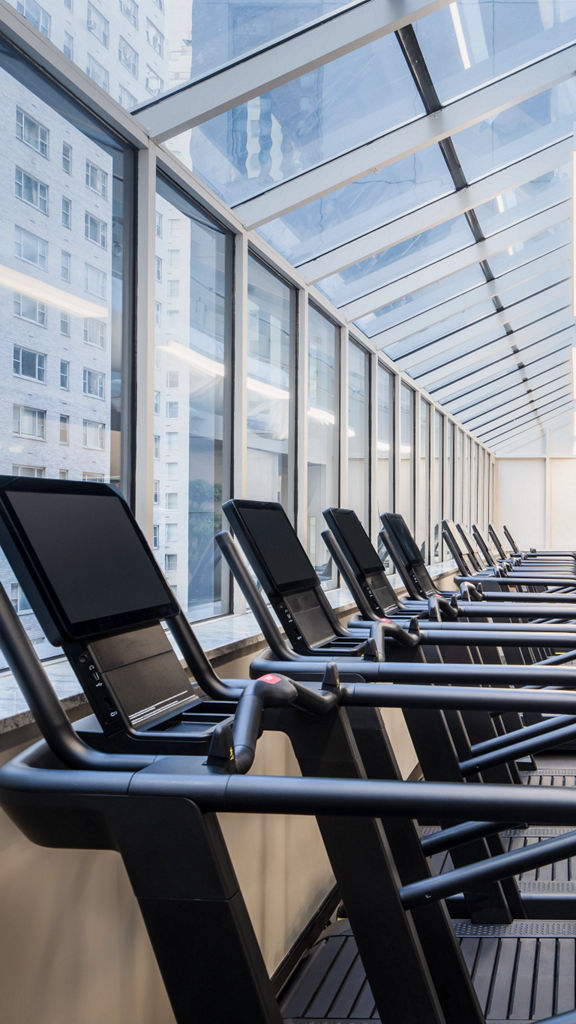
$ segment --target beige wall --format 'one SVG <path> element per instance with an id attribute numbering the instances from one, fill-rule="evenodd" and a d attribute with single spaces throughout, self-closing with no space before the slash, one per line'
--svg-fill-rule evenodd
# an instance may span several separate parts
<path id="1" fill-rule="evenodd" d="M 501 458 L 496 460 L 496 487 L 495 520 L 497 525 L 507 524 L 521 548 L 576 548 L 576 458 L 556 456 L 539 457 Z"/>

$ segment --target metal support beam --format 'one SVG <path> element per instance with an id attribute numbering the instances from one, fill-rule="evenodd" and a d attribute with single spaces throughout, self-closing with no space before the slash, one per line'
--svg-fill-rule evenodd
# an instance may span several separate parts
<path id="1" fill-rule="evenodd" d="M 449 137 L 466 128 L 515 105 L 568 79 L 574 75 L 576 43 L 512 73 L 457 100 L 435 113 L 425 115 L 337 158 L 330 160 L 279 185 L 235 207 L 235 212 L 250 229 L 265 223 L 385 166 Z"/>
<path id="2" fill-rule="evenodd" d="M 446 5 L 448 0 L 366 0 L 362 3 L 317 20 L 219 69 L 181 87 L 156 100 L 141 106 L 136 112 L 136 117 L 156 141 L 162 141 L 209 120 L 259 95 L 263 94 L 397 30 Z"/>

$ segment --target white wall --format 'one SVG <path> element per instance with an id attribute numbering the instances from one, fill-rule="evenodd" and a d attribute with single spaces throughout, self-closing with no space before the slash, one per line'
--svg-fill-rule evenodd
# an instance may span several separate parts
<path id="1" fill-rule="evenodd" d="M 576 458 L 556 456 L 541 457 L 501 458 L 496 460 L 495 522 L 498 527 L 506 523 L 521 548 L 576 548 Z"/>

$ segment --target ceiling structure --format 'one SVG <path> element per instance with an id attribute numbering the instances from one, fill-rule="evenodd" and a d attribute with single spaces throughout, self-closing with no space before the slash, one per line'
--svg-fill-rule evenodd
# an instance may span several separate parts
<path id="1" fill-rule="evenodd" d="M 269 242 L 355 326 L 496 453 L 542 437 L 549 426 L 572 422 L 574 406 L 571 355 L 574 338 L 572 299 L 572 159 L 576 98 L 576 0 L 433 0 L 363 0 L 342 5 L 333 0 L 307 5 L 268 0 L 255 29 L 225 35 L 228 49 L 193 47 L 195 77 L 134 111 L 149 133 L 177 154 L 246 224 Z M 187 23 L 174 21 L 175 36 L 198 32 L 199 0 L 187 5 Z M 322 16 L 302 25 L 303 16 L 321 9 Z"/>

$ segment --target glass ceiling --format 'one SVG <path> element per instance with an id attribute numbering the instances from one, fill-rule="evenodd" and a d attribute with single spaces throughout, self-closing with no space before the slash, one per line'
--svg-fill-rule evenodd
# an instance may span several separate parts
<path id="1" fill-rule="evenodd" d="M 297 268 L 303 279 L 318 288 L 372 345 L 387 352 L 455 415 L 480 400 L 470 424 L 495 449 L 529 427 L 537 438 L 545 433 L 547 417 L 571 380 L 570 355 L 574 325 L 570 307 L 571 239 L 570 166 L 576 106 L 576 0 L 442 0 L 431 14 L 415 0 L 339 2 L 332 0 L 143 0 L 99 0 L 96 5 L 65 7 L 62 50 L 106 90 L 105 51 L 116 53 L 129 78 L 118 99 L 245 222 Z M 11 2 L 43 32 L 38 3 Z M 89 53 L 73 46 L 74 20 L 90 33 Z M 509 386 L 510 403 L 497 398 Z"/>

